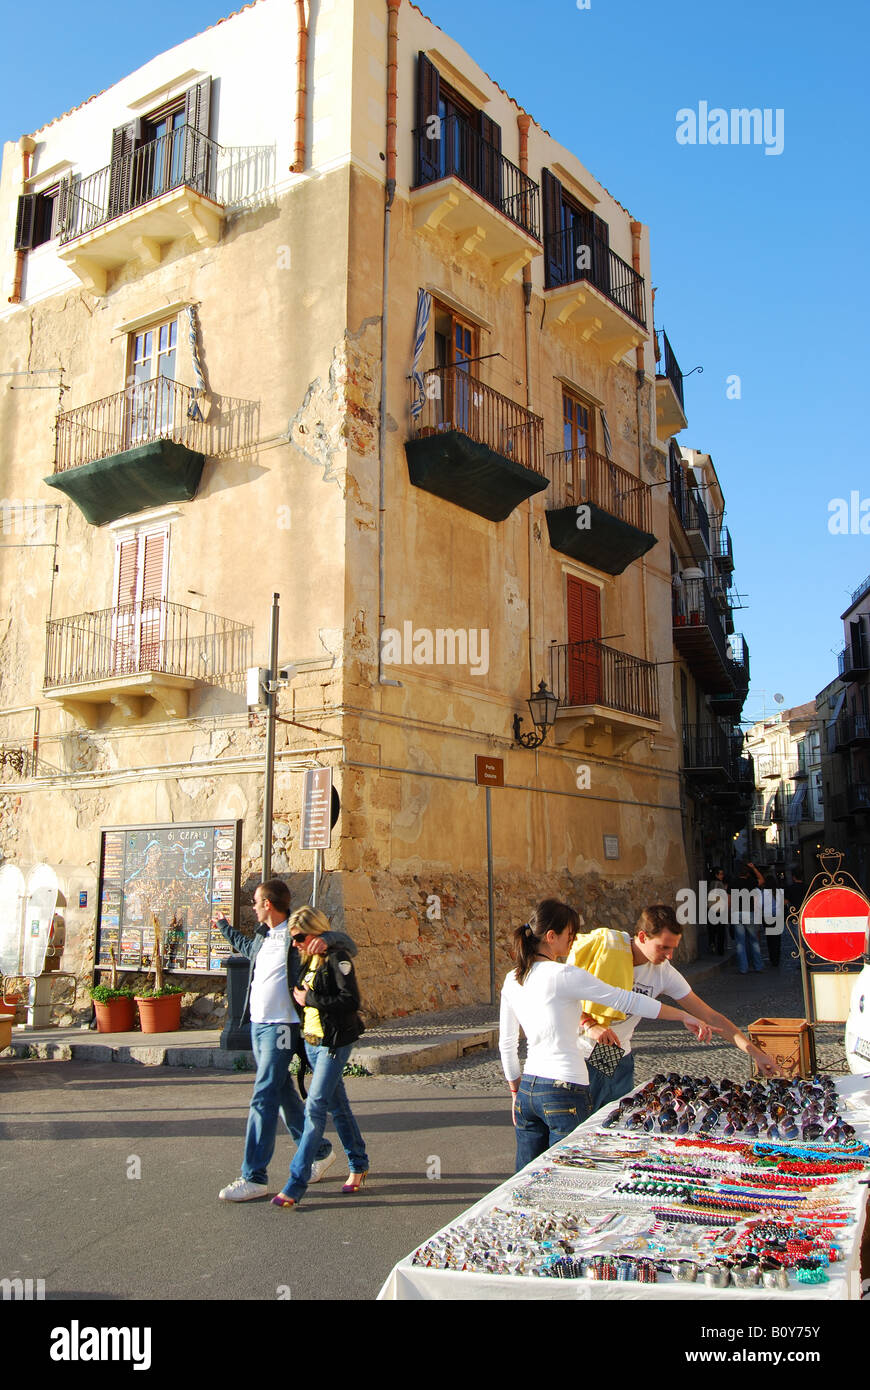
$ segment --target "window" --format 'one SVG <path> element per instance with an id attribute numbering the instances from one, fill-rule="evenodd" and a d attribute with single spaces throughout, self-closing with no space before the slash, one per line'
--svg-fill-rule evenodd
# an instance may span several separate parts
<path id="1" fill-rule="evenodd" d="M 417 115 L 417 185 L 423 185 L 451 175 L 462 180 L 489 202 L 500 207 L 502 203 L 501 174 L 502 129 L 484 112 L 476 108 L 444 80 L 432 62 L 421 51 L 418 62 Z"/>
<path id="2" fill-rule="evenodd" d="M 563 450 L 572 456 L 567 460 L 567 475 L 569 482 L 568 505 L 583 503 L 588 499 L 588 469 L 587 449 L 594 449 L 594 410 L 570 391 L 563 389 Z"/>
<path id="3" fill-rule="evenodd" d="M 569 705 L 598 704 L 601 699 L 601 654 L 599 645 L 601 632 L 600 592 L 597 587 L 570 574 L 567 578 L 567 631 L 569 647 L 568 668 Z"/>
<path id="4" fill-rule="evenodd" d="M 130 334 L 128 374 L 127 447 L 164 436 L 175 424 L 176 396 L 174 387 L 176 366 L 177 319 L 173 319 Z"/>
<path id="5" fill-rule="evenodd" d="M 118 539 L 116 546 L 114 590 L 113 669 L 116 673 L 133 673 L 162 668 L 166 619 L 169 547 L 169 528 L 161 527 Z"/>
<path id="6" fill-rule="evenodd" d="M 435 367 L 443 369 L 439 374 L 441 385 L 440 407 L 437 418 L 439 428 L 458 429 L 469 433 L 473 413 L 480 402 L 470 383 L 476 378 L 479 356 L 479 329 L 451 309 L 435 301 L 433 306 Z"/>
<path id="7" fill-rule="evenodd" d="M 546 167 L 542 172 L 545 248 L 545 286 L 551 288 L 587 278 L 609 295 L 610 291 L 609 248 L 609 226 L 605 221 L 566 192 L 557 178 Z"/>
<path id="8" fill-rule="evenodd" d="M 114 218 L 181 185 L 192 186 L 204 195 L 209 193 L 214 171 L 209 138 L 211 79 L 207 78 L 167 105 L 115 129 L 112 138 L 109 184 L 109 217 Z"/>
<path id="9" fill-rule="evenodd" d="M 58 235 L 62 228 L 68 203 L 71 180 L 64 180 L 39 193 L 23 195 L 18 201 L 15 240 L 15 250 L 30 250 L 48 242 Z"/>

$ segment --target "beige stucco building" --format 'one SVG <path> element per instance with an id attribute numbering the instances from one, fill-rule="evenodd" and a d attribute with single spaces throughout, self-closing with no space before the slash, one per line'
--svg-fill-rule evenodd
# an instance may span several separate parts
<path id="1" fill-rule="evenodd" d="M 0 192 L 1 340 L 11 388 L 0 391 L 0 448 L 9 542 L 2 559 L 0 848 L 8 866 L 51 865 L 57 876 L 61 966 L 86 983 L 94 970 L 102 833 L 108 827 L 240 821 L 242 895 L 260 879 L 264 717 L 246 706 L 244 669 L 267 662 L 271 594 L 281 594 L 279 661 L 296 669 L 280 700 L 272 860 L 299 900 L 311 892 L 312 855 L 299 847 L 301 776 L 310 765 L 331 765 L 342 808 L 325 861 L 324 905 L 360 943 L 359 971 L 371 1013 L 393 1014 L 487 998 L 489 987 L 485 789 L 475 784 L 475 755 L 504 759 L 504 786 L 491 790 L 497 979 L 505 972 L 507 936 L 542 895 L 570 898 L 590 922 L 630 926 L 643 903 L 670 900 L 687 881 L 678 680 L 675 676 L 668 439 L 685 424 L 681 394 L 654 352 L 648 232 L 595 177 L 408 0 L 322 0 L 314 14 L 285 0 L 258 0 L 4 151 Z M 561 700 L 554 727 L 537 750 L 516 743 L 512 723 L 542 679 Z M 199 992 L 220 992 L 221 975 L 188 974 Z"/>

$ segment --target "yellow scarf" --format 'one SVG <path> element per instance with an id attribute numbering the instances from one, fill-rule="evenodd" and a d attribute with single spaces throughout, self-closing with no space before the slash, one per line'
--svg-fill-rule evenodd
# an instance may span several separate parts
<path id="1" fill-rule="evenodd" d="M 584 935 L 577 935 L 566 963 L 582 968 L 603 982 L 627 990 L 632 990 L 634 965 L 629 934 L 606 928 L 600 928 Z M 597 1023 L 606 1025 L 624 1020 L 626 1014 L 602 1004 L 584 1000 L 582 1006 L 584 1012 L 593 1016 Z"/>

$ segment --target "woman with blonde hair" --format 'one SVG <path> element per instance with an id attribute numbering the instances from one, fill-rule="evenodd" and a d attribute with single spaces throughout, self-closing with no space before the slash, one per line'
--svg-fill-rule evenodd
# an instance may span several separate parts
<path id="1" fill-rule="evenodd" d="M 343 1193 L 360 1191 L 370 1168 L 364 1142 L 350 1107 L 341 1077 L 353 1044 L 364 1031 L 359 1014 L 360 996 L 350 955 L 339 945 L 329 944 L 325 954 L 311 955 L 301 950 L 305 937 L 322 936 L 330 931 L 329 919 L 315 907 L 303 906 L 291 914 L 288 929 L 301 956 L 299 979 L 292 996 L 302 1012 L 302 1036 L 312 1072 L 305 1109 L 305 1124 L 284 1189 L 271 1202 L 284 1208 L 298 1205 L 310 1181 L 312 1165 L 324 1133 L 327 1111 L 331 1114 L 340 1140 L 347 1154 L 350 1171 Z"/>

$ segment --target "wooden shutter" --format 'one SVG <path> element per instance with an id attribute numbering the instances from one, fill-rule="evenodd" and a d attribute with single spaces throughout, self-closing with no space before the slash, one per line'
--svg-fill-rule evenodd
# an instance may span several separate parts
<path id="1" fill-rule="evenodd" d="M 481 137 L 480 152 L 480 181 L 479 190 L 486 199 L 495 205 L 501 207 L 502 201 L 501 162 L 499 156 L 502 146 L 502 132 L 500 126 L 482 111 L 477 112 L 479 133 Z M 520 210 L 516 207 L 508 210 L 515 214 Z"/>
<path id="2" fill-rule="evenodd" d="M 562 205 L 562 185 L 547 168 L 542 168 L 543 223 L 545 259 L 545 287 L 550 288 L 564 284 L 567 280 L 566 272 L 565 239 L 562 235 L 561 209 Z"/>
<path id="3" fill-rule="evenodd" d="M 212 163 L 208 141 L 210 126 L 211 94 L 212 80 L 210 77 L 188 89 L 185 98 L 185 126 L 198 133 L 192 135 L 185 131 L 184 165 L 185 183 L 192 186 L 205 195 L 209 193 L 211 185 Z"/>
<path id="4" fill-rule="evenodd" d="M 570 647 L 568 664 L 569 686 L 569 703 L 574 705 L 600 704 L 601 692 L 601 653 L 594 643 L 600 640 L 600 593 L 596 587 L 574 576 L 567 576 L 567 620 L 569 644 L 583 644 Z"/>
<path id="5" fill-rule="evenodd" d="M 116 217 L 127 211 L 134 205 L 133 194 L 133 152 L 137 143 L 141 142 L 141 122 L 137 121 L 115 129 L 112 138 L 108 207 L 109 217 Z"/>
<path id="6" fill-rule="evenodd" d="M 165 532 L 145 534 L 142 549 L 142 599 L 139 641 L 139 670 L 165 669 L 160 661 L 162 636 L 165 630 L 165 561 L 168 536 Z"/>
<path id="7" fill-rule="evenodd" d="M 19 197 L 18 201 L 14 250 L 32 250 L 36 218 L 37 202 L 39 195 L 31 194 Z"/>
<path id="8" fill-rule="evenodd" d="M 167 535 L 165 532 L 147 534 L 144 538 L 143 561 L 142 600 L 143 604 L 149 600 L 165 598 L 165 562 Z"/>
<path id="9" fill-rule="evenodd" d="M 440 140 L 428 138 L 427 129 L 432 129 L 429 118 L 439 115 L 440 95 L 440 74 L 422 50 L 418 57 L 417 82 L 417 104 L 416 137 L 417 157 L 416 186 L 436 181 L 440 176 L 441 162 Z"/>
<path id="10" fill-rule="evenodd" d="M 117 575 L 115 605 L 121 607 L 135 603 L 137 596 L 137 575 L 138 539 L 134 537 L 120 542 L 117 548 Z"/>

